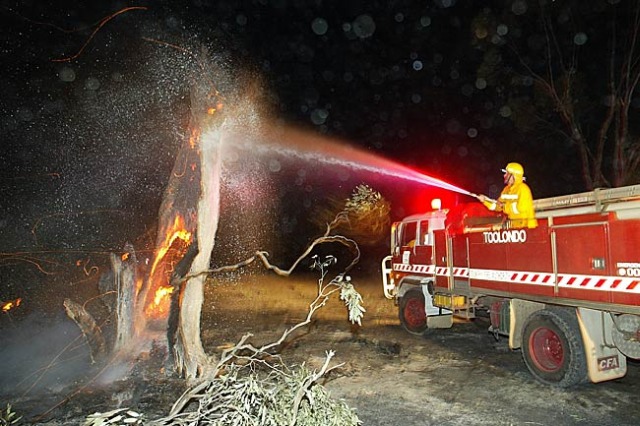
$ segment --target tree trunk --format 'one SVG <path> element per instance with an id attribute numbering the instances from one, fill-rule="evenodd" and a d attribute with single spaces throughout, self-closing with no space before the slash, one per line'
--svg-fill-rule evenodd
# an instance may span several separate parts
<path id="1" fill-rule="evenodd" d="M 201 310 L 204 299 L 204 284 L 208 275 L 201 273 L 208 270 L 218 225 L 220 200 L 221 146 L 221 129 L 218 128 L 205 134 L 200 138 L 201 166 L 200 198 L 197 207 L 197 233 L 198 253 L 192 262 L 187 281 L 182 285 L 181 289 L 178 324 L 174 353 L 177 371 L 187 378 L 196 378 L 202 376 L 208 363 L 208 359 L 202 346 L 200 334 Z"/>
<path id="2" fill-rule="evenodd" d="M 125 252 L 129 255 L 124 259 L 111 252 L 111 263 L 113 274 L 113 279 L 117 295 L 116 304 L 116 337 L 113 350 L 114 353 L 128 347 L 135 334 L 136 315 L 135 317 L 136 272 L 137 260 L 132 246 L 128 243 L 125 247 Z"/>

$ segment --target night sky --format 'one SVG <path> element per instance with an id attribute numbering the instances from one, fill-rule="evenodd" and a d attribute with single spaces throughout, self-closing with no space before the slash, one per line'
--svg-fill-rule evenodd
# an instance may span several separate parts
<path id="1" fill-rule="evenodd" d="M 595 51 L 606 44 L 604 22 L 613 8 L 626 6 L 626 2 L 598 0 L 588 7 L 577 1 L 458 1 L 454 0 L 388 1 L 255 0 L 251 1 L 44 2 L 34 1 L 2 1 L 0 9 L 2 72 L 0 82 L 1 195 L 0 230 L 5 253 L 0 260 L 2 277 L 16 276 L 15 266 L 29 264 L 12 253 L 59 251 L 69 254 L 67 261 L 80 266 L 131 241 L 144 247 L 154 238 L 155 217 L 179 146 L 185 137 L 189 120 L 189 80 L 197 67 L 190 53 L 206 48 L 215 66 L 201 72 L 213 77 L 222 93 L 233 92 L 234 85 L 247 83 L 247 76 L 263 81 L 265 102 L 274 121 L 293 125 L 431 174 L 473 192 L 497 196 L 502 186 L 500 169 L 509 161 L 522 162 L 535 198 L 584 191 L 576 153 L 563 136 L 528 124 L 526 118 L 512 114 L 502 74 L 491 69 L 491 47 L 503 47 L 499 71 L 516 70 L 520 60 L 536 71 L 545 67 L 536 6 L 544 5 L 567 45 L 594 52 L 592 57 L 581 56 L 583 105 L 600 83 L 589 78 L 602 74 Z M 295 197 L 290 186 L 273 196 L 296 201 L 280 208 L 278 221 L 272 225 L 292 236 L 305 230 L 306 217 L 323 198 L 346 196 L 358 178 L 331 181 L 337 170 L 307 181 Z M 418 211 L 417 201 L 429 189 L 395 183 L 381 186 L 380 191 L 392 200 L 395 218 Z M 520 105 L 540 102 L 525 78 L 518 90 Z M 25 278 L 42 281 L 42 271 L 32 267 Z M 4 287 L 0 300 L 17 296 L 18 290 Z M 584 109 L 596 114 L 603 101 L 594 94 L 595 106 Z M 509 55 L 511 43 L 519 48 L 520 56 Z M 233 235 L 238 228 L 229 227 L 227 233 Z M 300 246 L 310 237 L 304 233 Z"/>

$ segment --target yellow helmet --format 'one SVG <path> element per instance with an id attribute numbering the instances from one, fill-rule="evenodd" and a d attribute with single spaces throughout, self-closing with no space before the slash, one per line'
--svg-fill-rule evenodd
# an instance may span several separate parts
<path id="1" fill-rule="evenodd" d="M 512 162 L 511 161 L 502 171 L 505 173 L 513 174 L 515 176 L 523 177 L 524 175 L 524 170 L 522 165 L 518 163 Z"/>

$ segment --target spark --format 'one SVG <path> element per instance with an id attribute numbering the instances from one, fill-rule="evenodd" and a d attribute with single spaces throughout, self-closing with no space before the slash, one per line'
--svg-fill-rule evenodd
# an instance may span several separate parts
<path id="1" fill-rule="evenodd" d="M 53 59 L 52 62 L 69 62 L 79 57 L 97 33 L 105 24 L 119 15 L 132 10 L 147 10 L 147 7 L 134 6 L 130 7 L 124 8 L 104 18 L 98 22 L 96 27 L 89 37 L 85 42 L 77 53 L 69 57 L 58 59 Z"/>
<path id="2" fill-rule="evenodd" d="M 39 259 L 29 253 L 23 252 L 18 252 L 14 253 L 0 253 L 0 261 L 4 263 L 8 263 L 9 261 L 13 261 L 24 262 L 29 263 L 35 266 L 37 270 L 46 275 L 54 275 L 55 272 L 47 270 L 43 265 L 43 263 L 48 263 L 49 265 L 58 266 L 58 263 L 49 260 L 45 260 Z"/>
<path id="3" fill-rule="evenodd" d="M 83 269 L 83 273 L 87 276 L 91 276 L 92 272 L 98 274 L 99 272 L 99 267 L 94 265 L 87 268 L 88 265 L 91 260 L 90 258 L 87 258 L 84 262 L 83 264 L 81 260 L 76 260 L 76 266 L 80 267 L 81 265 Z"/>

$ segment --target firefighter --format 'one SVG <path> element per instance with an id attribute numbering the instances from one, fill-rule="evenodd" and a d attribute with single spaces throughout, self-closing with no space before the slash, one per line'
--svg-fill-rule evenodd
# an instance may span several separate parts
<path id="1" fill-rule="evenodd" d="M 534 216 L 533 200 L 531 191 L 529 187 L 524 181 L 524 172 L 523 167 L 519 163 L 511 162 L 503 169 L 505 186 L 497 200 L 493 200 L 483 195 L 479 195 L 478 198 L 489 210 L 504 212 L 510 220 L 512 227 L 525 228 L 535 228 L 537 225 L 537 221 Z"/>

